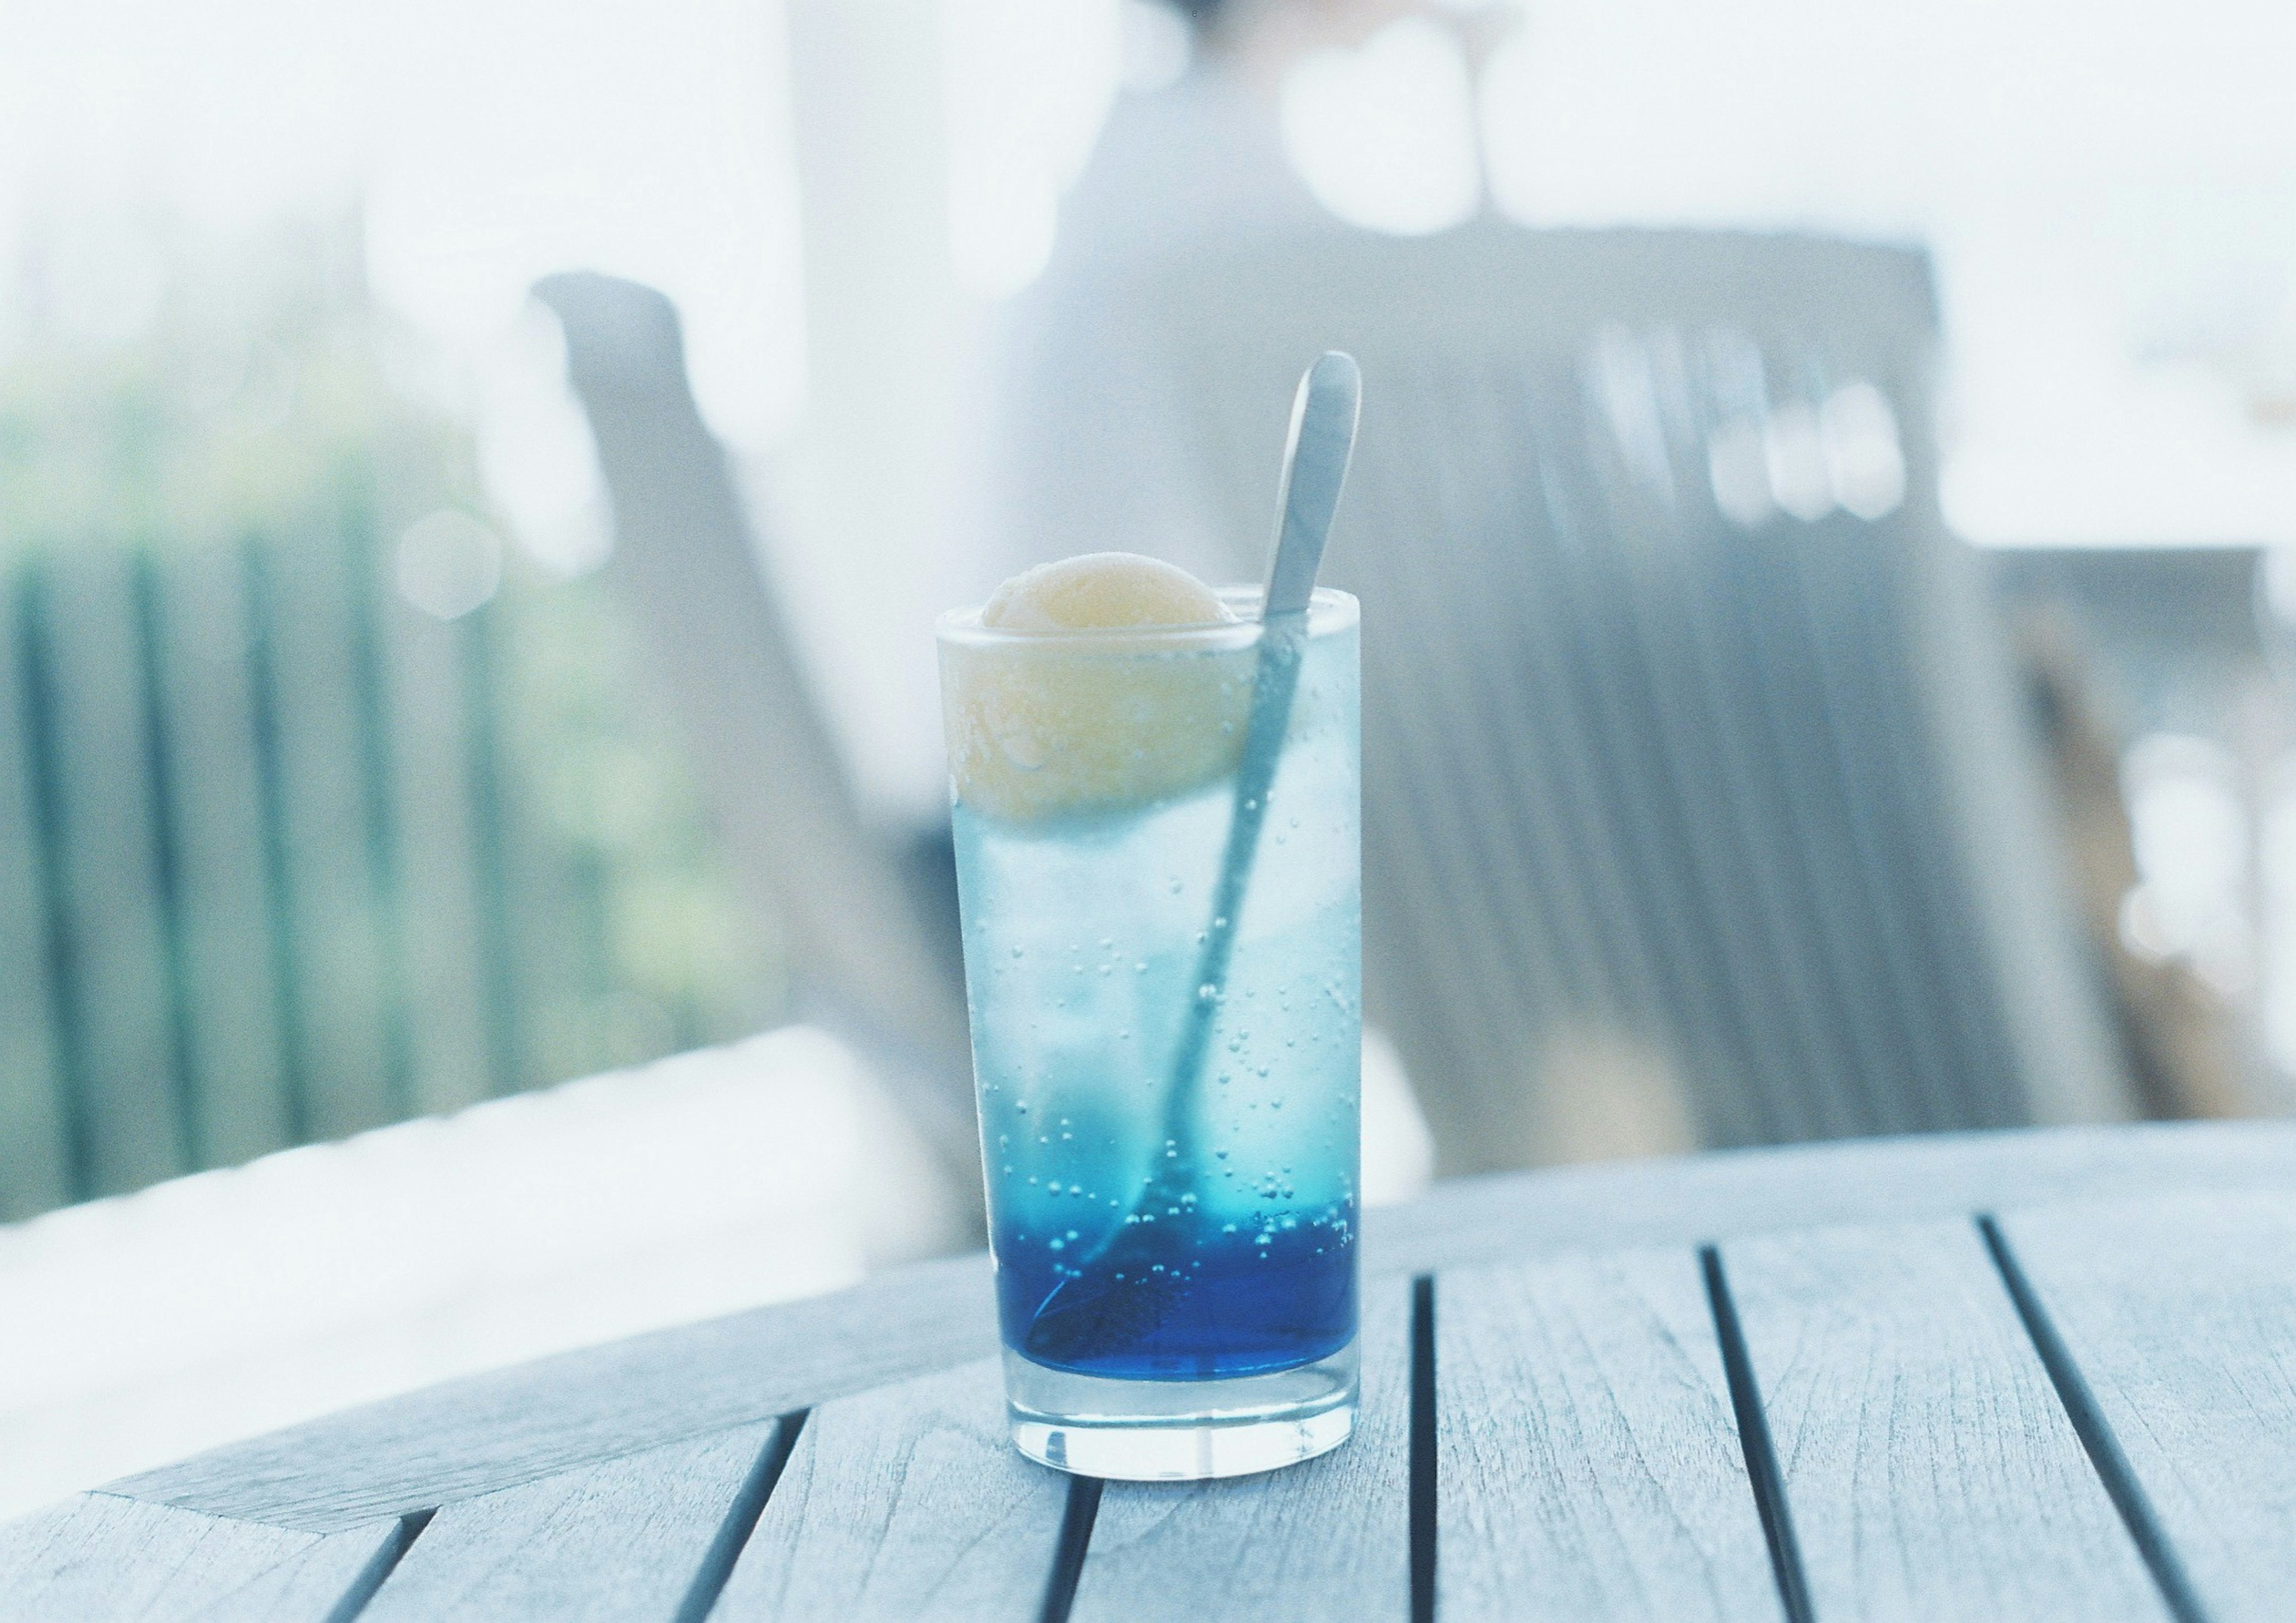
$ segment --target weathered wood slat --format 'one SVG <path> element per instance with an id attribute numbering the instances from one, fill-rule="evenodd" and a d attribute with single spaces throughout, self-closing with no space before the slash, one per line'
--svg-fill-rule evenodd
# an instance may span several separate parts
<path id="1" fill-rule="evenodd" d="M 791 1410 L 991 1353 L 996 1343 L 984 1258 L 977 1256 L 894 1271 L 837 1296 L 759 1310 L 455 1382 L 229 1447 L 111 1485 L 115 1490 L 193 1508 L 326 1530 L 441 1503 Z M 1800 1147 L 1459 1180 L 1403 1209 L 1366 1214 L 1366 1267 L 1374 1274 L 1636 1244 L 1690 1242 L 1815 1223 L 1958 1216 L 1995 1205 L 2179 1188 L 2296 1188 L 2296 1125 L 2253 1123 L 2062 1129 Z"/>
<path id="2" fill-rule="evenodd" d="M 2217 1623 L 2287 1619 L 2296 1598 L 2296 1200 L 2251 1194 L 2038 1209 L 2002 1215 L 1999 1227 L 2089 1391 L 2194 1589 Z"/>
<path id="3" fill-rule="evenodd" d="M 405 1533 L 395 1518 L 324 1536 L 206 1515 L 100 1494 L 87 1494 L 0 1528 L 0 1623 L 331 1623 L 341 1603 L 369 1584 L 398 1549 Z"/>
<path id="4" fill-rule="evenodd" d="M 2223 1122 L 2040 1128 L 1804 1144 L 1447 1181 L 1401 1209 L 1369 1215 L 1365 1266 L 1374 1269 L 1424 1271 L 1521 1258 L 1542 1250 L 1702 1242 L 1767 1230 L 1959 1217 L 1992 1208 L 2089 1198 L 2140 1197 L 2179 1190 L 2296 1189 L 2296 1125 Z"/>
<path id="5" fill-rule="evenodd" d="M 1050 1572 L 1068 1479 L 1021 1458 L 1007 1440 L 999 1368 L 993 1359 L 824 1405 L 809 1414 L 787 1465 L 710 1618 L 716 1623 L 749 1619 L 833 1619 L 837 1623 L 901 1623 L 923 1617 L 943 1623 L 1024 1618 L 1035 1613 Z"/>
<path id="6" fill-rule="evenodd" d="M 1077 1623 L 1247 1619 L 1261 1623 L 1310 1623 L 1314 1619 L 1406 1619 L 1409 1611 L 1410 1286 L 1406 1279 L 1372 1281 L 1364 1308 L 1362 1403 L 1356 1435 L 1340 1450 L 1294 1468 L 1257 1477 L 1199 1484 L 1109 1483 L 1103 1493 L 1070 1616 Z"/>
<path id="7" fill-rule="evenodd" d="M 1740 1241 L 1722 1250 L 1776 1453 L 1816 1615 L 2087 1622 L 2165 1618 L 2161 1599 L 2090 1463 L 1973 1225 L 1968 1221 L 1819 1231 Z"/>
<path id="8" fill-rule="evenodd" d="M 745 1427 L 604 1463 L 447 1506 L 439 1511 L 361 1615 L 362 1623 L 485 1623 L 523 1619 L 660 1623 L 675 1615 L 776 1430 L 769 1424 Z"/>
<path id="9" fill-rule="evenodd" d="M 1775 1619 L 1781 1606 L 1733 1417 L 1731 1400 L 1695 1253 L 1683 1249 L 1623 1252 L 1533 1266 L 1461 1269 L 1439 1275 L 1435 1294 L 1439 1613 L 1450 1623 L 1476 1619 Z"/>

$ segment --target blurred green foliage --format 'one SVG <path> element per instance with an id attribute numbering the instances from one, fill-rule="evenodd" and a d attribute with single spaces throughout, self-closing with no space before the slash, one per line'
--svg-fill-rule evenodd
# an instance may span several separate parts
<path id="1" fill-rule="evenodd" d="M 355 924 L 379 946 L 380 1026 L 411 1034 L 395 1078 L 335 1131 L 745 1035 L 782 1012 L 785 981 L 778 943 L 732 884 L 679 751 L 650 707 L 636 655 L 610 596 L 593 581 L 562 578 L 506 545 L 492 596 L 444 626 L 400 594 L 400 539 L 416 521 L 449 511 L 490 549 L 504 527 L 486 501 L 448 367 L 366 296 L 355 216 L 296 218 L 226 244 L 149 221 L 135 234 L 151 271 L 132 309 L 70 313 L 88 301 L 60 259 L 16 267 L 12 329 L 0 334 L 0 607 L 14 618 L 0 701 L 22 709 L 0 736 L 30 740 L 0 767 L 22 780 L 18 802 L 52 812 L 0 828 L 0 840 L 62 848 L 81 809 L 42 775 L 70 776 L 61 750 L 117 750 L 124 766 L 104 781 L 142 784 L 156 840 L 184 837 L 163 802 L 212 753 L 199 738 L 121 726 L 97 737 L 64 731 L 70 613 L 116 612 L 139 620 L 142 701 L 118 714 L 172 717 L 156 626 L 169 624 L 168 590 L 187 563 L 244 583 L 249 661 L 302 660 L 266 676 L 291 697 L 339 689 L 351 696 L 331 713 L 308 702 L 230 723 L 256 737 L 266 761 L 339 761 L 361 782 L 371 827 L 342 831 L 344 858 L 372 871 Z M 111 1192 L 90 1167 L 108 1078 L 86 1074 L 106 1046 L 75 1028 L 115 1013 L 71 981 L 78 940 L 90 934 L 58 849 L 18 850 L 15 869 L 45 878 L 45 927 L 1 936 L 0 1018 L 50 1021 L 54 1075 L 0 1065 L 0 1117 L 43 1119 L 9 1092 L 56 1094 L 56 1152 L 81 1168 L 72 1195 Z M 449 878 L 474 900 L 469 960 L 482 985 L 441 987 L 422 927 L 432 902 L 407 877 L 461 865 Z M 487 1053 L 463 1065 L 425 1058 L 436 997 L 482 1008 Z M 59 597 L 51 584 L 113 555 L 127 559 L 134 593 Z M 435 678 L 455 695 L 445 721 L 405 722 L 401 686 Z M 168 890 L 183 852 L 122 852 L 122 865 Z M 162 983 L 177 1001 L 197 993 L 177 927 Z M 304 1073 L 284 1084 L 312 1100 L 341 1094 L 340 1078 Z M 467 853 L 410 848 L 440 826 L 466 830 Z M 409 783 L 455 799 L 451 817 L 408 806 Z M 151 1085 L 213 1089 L 230 1079 L 176 1073 Z M 328 1131 L 326 1115 L 304 1107 L 281 1119 Z M 22 1214 L 27 1198 L 0 1188 L 0 1216 Z M 247 882 L 283 888 L 283 860 Z M 305 1069 L 324 1063 L 325 1043 L 304 1043 Z M 156 914 L 181 905 L 173 891 L 147 898 Z M 324 735 L 277 741 L 290 725 Z"/>

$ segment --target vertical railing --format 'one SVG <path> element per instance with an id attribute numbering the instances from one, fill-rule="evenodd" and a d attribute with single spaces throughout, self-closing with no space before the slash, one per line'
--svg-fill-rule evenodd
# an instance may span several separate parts
<path id="1" fill-rule="evenodd" d="M 301 530 L 252 533 L 230 543 L 165 545 L 111 537 L 51 545 L 12 537 L 0 568 L 0 1221 L 651 1055 L 668 1042 L 733 1037 L 770 1012 L 773 979 L 765 963 L 734 991 L 681 983 L 695 961 L 633 963 L 616 900 L 662 853 L 588 840 L 554 812 L 552 795 L 611 793 L 607 763 L 563 739 L 562 717 L 529 700 L 554 661 L 594 660 L 598 651 L 564 645 L 567 624 L 519 620 L 539 594 L 588 588 L 529 580 L 451 623 L 422 615 L 390 589 L 387 545 L 364 492 L 346 487 L 338 510 Z M 617 1010 L 660 1007 L 636 1039 Z M 698 837 L 680 824 L 671 840 L 690 863 Z"/>

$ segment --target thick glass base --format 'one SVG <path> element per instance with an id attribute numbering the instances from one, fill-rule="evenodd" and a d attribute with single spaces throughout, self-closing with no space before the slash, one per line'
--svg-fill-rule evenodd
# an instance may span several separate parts
<path id="1" fill-rule="evenodd" d="M 1357 1406 L 1357 1347 L 1353 1340 L 1337 1353 L 1311 1364 L 1270 1373 L 1205 1381 L 1120 1380 L 1077 1374 L 1045 1367 L 1006 1349 L 1003 1361 L 1013 1440 L 1024 1455 L 1049 1466 L 1078 1474 L 1126 1480 L 1188 1480 L 1237 1476 L 1272 1470 L 1328 1452 L 1351 1435 Z"/>

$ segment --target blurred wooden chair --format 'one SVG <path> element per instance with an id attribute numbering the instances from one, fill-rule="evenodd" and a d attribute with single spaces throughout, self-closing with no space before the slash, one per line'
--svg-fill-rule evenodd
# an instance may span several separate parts
<path id="1" fill-rule="evenodd" d="M 626 602 L 670 708 L 683 728 L 729 852 L 755 897 L 785 932 L 798 982 L 800 1012 L 853 1044 L 954 1174 L 954 1186 L 979 1201 L 978 1145 L 951 868 L 865 820 L 765 573 L 722 449 L 701 420 L 688 384 L 677 316 L 665 296 L 637 283 L 584 272 L 548 277 L 535 291 L 563 324 L 570 378 L 588 416 L 612 501 L 616 548 L 601 578 Z"/>
<path id="2" fill-rule="evenodd" d="M 1125 314 L 1218 534 L 1193 540 L 1248 579 L 1260 568 L 1286 398 L 1302 363 L 1327 347 L 1352 349 L 1366 378 L 1361 448 L 1325 574 L 1364 597 L 1367 1012 L 1396 1038 L 1449 1172 L 1603 1153 L 2122 1117 L 2133 1105 L 2094 970 L 2079 946 L 2058 842 L 2005 654 L 1965 551 L 1942 526 L 1929 429 L 1935 316 L 1925 260 L 1915 251 L 1808 239 L 1684 232 L 1535 232 L 1482 223 L 1433 240 L 1322 234 L 1295 246 L 1202 256 L 1139 280 Z"/>

